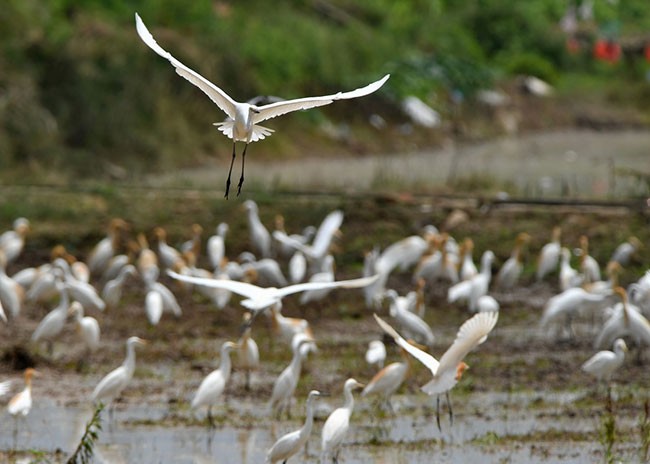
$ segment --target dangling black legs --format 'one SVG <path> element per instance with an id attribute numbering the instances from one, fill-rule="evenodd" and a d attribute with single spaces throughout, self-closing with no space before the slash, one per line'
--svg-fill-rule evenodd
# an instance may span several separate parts
<path id="1" fill-rule="evenodd" d="M 452 406 L 450 400 L 449 391 L 447 391 L 446 394 L 446 398 L 449 411 L 450 426 L 453 425 L 453 415 Z"/>
<path id="2" fill-rule="evenodd" d="M 231 184 L 231 175 L 234 162 L 236 156 L 235 147 L 235 143 L 233 140 L 233 145 L 232 156 L 229 170 L 228 177 L 226 183 L 225 193 L 224 198 L 228 199 L 230 184 Z"/>
<path id="3" fill-rule="evenodd" d="M 238 189 L 237 196 L 239 196 L 241 192 L 241 188 L 243 184 L 244 180 L 244 176 L 245 158 L 246 152 L 248 145 L 247 143 L 242 154 L 242 156 L 241 173 L 240 178 L 238 185 Z"/>

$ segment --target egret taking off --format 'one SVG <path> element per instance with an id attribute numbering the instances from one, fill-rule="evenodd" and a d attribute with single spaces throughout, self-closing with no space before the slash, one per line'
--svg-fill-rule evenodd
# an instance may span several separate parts
<path id="1" fill-rule="evenodd" d="M 349 99 L 360 97 L 373 93 L 381 87 L 389 77 L 389 74 L 379 80 L 364 87 L 347 92 L 340 92 L 331 95 L 285 100 L 261 106 L 236 102 L 221 89 L 194 71 L 184 65 L 169 53 L 159 46 L 142 21 L 136 12 L 136 29 L 141 39 L 153 50 L 172 64 L 177 73 L 201 89 L 228 117 L 226 121 L 215 124 L 222 133 L 233 140 L 233 149 L 229 172 L 226 183 L 225 198 L 228 198 L 232 169 L 235 158 L 235 143 L 242 140 L 246 145 L 242 154 L 242 168 L 238 188 L 238 196 L 244 181 L 244 166 L 246 150 L 249 143 L 261 140 L 270 135 L 273 131 L 258 124 L 264 121 L 290 112 L 322 106 L 329 104 L 336 100 Z"/>
<path id="2" fill-rule="evenodd" d="M 453 414 L 448 393 L 461 378 L 468 365 L 463 362 L 464 357 L 474 348 L 486 340 L 487 336 L 494 327 L 498 319 L 498 312 L 480 312 L 464 322 L 459 329 L 455 340 L 443 355 L 439 361 L 429 354 L 412 345 L 402 337 L 388 324 L 375 314 L 374 316 L 378 323 L 387 334 L 394 338 L 396 343 L 428 368 L 433 375 L 433 379 L 420 389 L 429 395 L 438 395 L 437 402 L 437 425 L 440 430 L 439 409 L 439 395 L 445 392 L 449 409 L 450 422 L 453 422 Z"/>

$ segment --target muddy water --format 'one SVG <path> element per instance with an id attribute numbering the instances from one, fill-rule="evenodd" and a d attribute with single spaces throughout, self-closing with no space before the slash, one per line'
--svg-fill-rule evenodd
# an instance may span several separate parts
<path id="1" fill-rule="evenodd" d="M 383 155 L 356 157 L 311 158 L 265 163 L 249 159 L 246 168 L 246 183 L 261 189 L 277 187 L 295 189 L 338 189 L 348 191 L 363 191 L 402 188 L 423 189 L 440 187 L 449 181 L 480 177 L 513 195 L 555 197 L 568 195 L 586 197 L 648 195 L 648 186 L 629 175 L 630 171 L 647 172 L 650 132 L 640 131 L 600 132 L 569 130 L 498 139 L 478 144 L 462 145 L 451 144 L 443 149 L 431 151 L 407 151 L 398 155 Z M 188 170 L 158 179 L 154 183 L 202 186 L 222 185 L 223 166 L 216 163 L 213 169 Z"/>
<path id="2" fill-rule="evenodd" d="M 340 455 L 346 464 L 369 463 L 415 463 L 446 462 L 450 463 L 481 462 L 561 462 L 572 463 L 593 462 L 602 450 L 598 441 L 573 442 L 556 438 L 564 433 L 588 435 L 599 423 L 594 417 L 576 417 L 566 414 L 566 406 L 584 396 L 586 392 L 573 393 L 490 393 L 476 394 L 455 403 L 455 423 L 451 427 L 445 410 L 442 417 L 442 432 L 436 426 L 433 406 L 429 398 L 398 395 L 394 400 L 395 414 L 385 413 L 378 419 L 373 405 L 358 401 L 347 443 Z M 213 430 L 197 425 L 151 425 L 163 421 L 169 412 L 158 407 L 130 405 L 127 409 L 118 408 L 111 422 L 104 413 L 104 426 L 96 449 L 95 462 L 108 464 L 141 462 L 202 464 L 209 463 L 250 464 L 264 462 L 265 452 L 279 436 L 298 427 L 298 421 L 283 421 L 266 428 L 268 421 L 259 420 L 260 426 L 240 427 L 219 426 Z M 0 425 L 0 449 L 9 450 L 25 447 L 52 452 L 60 448 L 66 456 L 75 448 L 92 413 L 89 406 L 63 406 L 52 401 L 44 400 L 38 402 L 26 420 L 17 423 L 18 433 L 14 434 L 14 422 L 5 419 Z M 296 462 L 318 462 L 320 449 L 319 439 L 322 422 L 332 408 L 329 404 L 321 404 L 316 412 L 318 418 L 306 452 Z M 229 401 L 228 412 L 234 414 L 263 415 L 253 401 Z M 551 433 L 556 437 L 552 440 L 529 440 L 528 436 Z M 617 425 L 623 429 L 634 425 L 624 419 Z"/>

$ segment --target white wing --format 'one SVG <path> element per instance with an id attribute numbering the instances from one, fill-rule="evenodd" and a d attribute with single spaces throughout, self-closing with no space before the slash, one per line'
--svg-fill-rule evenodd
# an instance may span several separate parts
<path id="1" fill-rule="evenodd" d="M 432 356 L 407 342 L 404 338 L 400 336 L 398 332 L 381 318 L 375 314 L 374 315 L 377 322 L 384 331 L 394 339 L 397 344 L 419 361 L 431 371 L 434 377 L 439 367 L 439 362 Z"/>
<path id="2" fill-rule="evenodd" d="M 365 287 L 375 282 L 379 278 L 378 274 L 373 276 L 341 281 L 327 282 L 309 282 L 292 285 L 276 290 L 278 299 L 288 295 L 304 291 L 339 288 L 360 288 Z"/>
<path id="3" fill-rule="evenodd" d="M 235 119 L 235 106 L 236 102 L 221 89 L 194 71 L 184 65 L 161 47 L 157 43 L 137 13 L 135 15 L 137 32 L 144 43 L 161 56 L 167 59 L 175 68 L 177 73 L 192 83 L 200 89 L 223 111 L 231 118 Z"/>
<path id="4" fill-rule="evenodd" d="M 278 289 L 273 287 L 265 288 L 259 287 L 248 283 L 229 280 L 224 280 L 186 276 L 167 270 L 168 274 L 175 279 L 199 285 L 215 288 L 219 288 L 231 291 L 252 300 L 252 304 L 248 304 L 244 301 L 241 303 L 246 307 L 253 309 L 261 309 L 274 303 L 274 300 L 279 300 L 288 295 L 309 290 L 316 290 L 328 288 L 360 288 L 371 284 L 377 280 L 378 275 L 356 279 L 331 282 L 309 282 L 292 285 Z"/>
<path id="5" fill-rule="evenodd" d="M 337 210 L 332 212 L 325 218 L 321 224 L 313 241 L 310 255 L 317 257 L 324 256 L 328 251 L 334 235 L 341 225 L 343 221 L 343 211 Z"/>
<path id="6" fill-rule="evenodd" d="M 477 314 L 463 323 L 457 333 L 456 339 L 440 359 L 440 370 L 454 369 L 472 349 L 486 340 L 489 333 L 494 327 L 498 319 L 498 312 L 485 312 Z"/>
<path id="7" fill-rule="evenodd" d="M 4 396 L 9 390 L 11 386 L 12 381 L 11 380 L 7 380 L 7 381 L 0 382 L 0 397 Z"/>
<path id="8" fill-rule="evenodd" d="M 264 288 L 248 283 L 230 280 L 220 279 L 204 278 L 184 275 L 168 270 L 167 273 L 174 279 L 194 284 L 208 287 L 227 290 L 250 299 L 258 298 L 268 291 L 276 289 L 270 288 Z"/>
<path id="9" fill-rule="evenodd" d="M 331 103 L 336 100 L 349 99 L 365 96 L 378 90 L 388 79 L 391 76 L 386 74 L 383 78 L 364 87 L 350 91 L 324 96 L 299 98 L 301 99 L 286 100 L 258 107 L 256 108 L 259 112 L 253 115 L 253 123 L 255 124 L 290 112 L 312 108 L 326 105 Z"/>

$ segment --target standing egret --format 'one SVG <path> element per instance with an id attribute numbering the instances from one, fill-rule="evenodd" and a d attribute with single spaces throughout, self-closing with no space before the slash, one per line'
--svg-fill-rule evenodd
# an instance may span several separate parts
<path id="1" fill-rule="evenodd" d="M 497 275 L 496 282 L 497 286 L 502 289 L 511 289 L 517 282 L 523 270 L 523 247 L 529 242 L 531 238 L 529 234 L 522 232 L 516 238 L 514 247 L 510 257 L 503 265 L 500 269 Z"/>
<path id="2" fill-rule="evenodd" d="M 551 241 L 543 246 L 538 256 L 536 272 L 536 277 L 537 281 L 542 281 L 546 275 L 554 271 L 558 267 L 561 251 L 561 228 L 557 226 L 553 228 Z"/>
<path id="3" fill-rule="evenodd" d="M 60 296 L 60 300 L 57 306 L 46 315 L 41 321 L 33 333 L 31 338 L 33 342 L 38 342 L 42 340 L 47 342 L 48 348 L 48 352 L 51 356 L 53 348 L 53 340 L 58 337 L 63 329 L 68 314 L 69 302 L 68 290 L 66 284 L 60 280 L 56 280 L 56 286 Z"/>
<path id="4" fill-rule="evenodd" d="M 238 185 L 238 195 L 240 194 L 242 185 L 244 181 L 244 166 L 246 150 L 249 143 L 261 140 L 272 134 L 272 130 L 258 124 L 264 121 L 293 111 L 309 109 L 329 104 L 336 100 L 349 99 L 365 96 L 378 90 L 390 76 L 388 75 L 377 81 L 364 87 L 348 92 L 340 92 L 331 95 L 280 101 L 260 106 L 236 102 L 221 89 L 194 71 L 184 65 L 169 53 L 159 46 L 136 12 L 136 29 L 141 39 L 153 50 L 172 64 L 178 74 L 186 79 L 203 91 L 229 117 L 226 121 L 214 124 L 222 133 L 233 140 L 233 149 L 229 172 L 226 183 L 225 198 L 228 198 L 232 169 L 236 154 L 234 145 L 238 141 L 242 141 L 246 144 L 242 154 L 242 166 L 241 175 Z"/>
<path id="5" fill-rule="evenodd" d="M 380 340 L 371 340 L 369 344 L 368 348 L 365 354 L 365 359 L 367 363 L 372 365 L 377 364 L 380 369 L 384 367 L 384 363 L 386 356 L 386 349 L 384 343 Z"/>
<path id="6" fill-rule="evenodd" d="M 115 218 L 110 221 L 107 235 L 94 246 L 86 260 L 91 274 L 95 276 L 101 275 L 105 270 L 111 258 L 117 254 L 120 244 L 122 233 L 127 230 L 128 226 L 126 222 L 119 218 Z"/>
<path id="7" fill-rule="evenodd" d="M 32 376 L 38 375 L 38 372 L 32 368 L 27 368 L 24 373 L 25 383 L 25 388 L 14 396 L 12 398 L 9 402 L 7 408 L 8 412 L 14 417 L 14 448 L 16 444 L 18 431 L 18 425 L 17 418 L 27 416 L 31 409 L 32 405 L 32 396 L 31 392 L 32 386 Z"/>
<path id="8" fill-rule="evenodd" d="M 267 258 L 271 256 L 271 246 L 272 242 L 270 233 L 261 221 L 259 215 L 259 209 L 257 204 L 252 200 L 248 200 L 243 203 L 243 207 L 247 214 L 248 225 L 249 229 L 249 236 L 252 248 L 263 258 Z"/>
<path id="9" fill-rule="evenodd" d="M 390 307 L 389 311 L 391 316 L 395 318 L 402 330 L 406 332 L 409 337 L 429 347 L 433 345 L 435 337 L 429 325 L 415 313 L 409 311 L 408 306 L 415 304 L 415 296 L 409 299 L 406 297 L 400 297 L 395 290 L 390 289 L 386 291 L 385 296 L 390 302 Z"/>
<path id="10" fill-rule="evenodd" d="M 368 395 L 379 395 L 389 410 L 393 410 L 390 398 L 399 388 L 406 378 L 410 369 L 410 358 L 408 354 L 404 349 L 400 349 L 400 353 L 404 361 L 398 362 L 394 362 L 381 369 L 368 383 L 363 390 L 361 394 L 362 398 Z"/>
<path id="11" fill-rule="evenodd" d="M 276 441 L 272 447 L 268 451 L 266 457 L 266 464 L 274 464 L 279 461 L 286 463 L 288 459 L 298 453 L 308 440 L 313 426 L 314 402 L 321 394 L 316 389 L 309 392 L 306 404 L 306 417 L 304 425 L 298 430 L 286 434 Z"/>
<path id="12" fill-rule="evenodd" d="M 114 399 L 118 397 L 131 380 L 135 370 L 135 345 L 146 345 L 147 341 L 134 336 L 128 338 L 126 343 L 127 353 L 126 357 L 122 365 L 109 373 L 100 381 L 93 391 L 91 398 L 93 402 L 99 402 L 112 403 Z"/>
<path id="13" fill-rule="evenodd" d="M 106 308 L 113 309 L 117 308 L 121 299 L 123 286 L 128 276 L 136 277 L 137 273 L 136 268 L 131 264 L 127 264 L 121 268 L 116 277 L 106 282 L 102 290 L 101 296 L 106 306 Z"/>
<path id="14" fill-rule="evenodd" d="M 4 309 L 6 309 L 12 317 L 16 317 L 20 313 L 25 293 L 23 287 L 13 278 L 8 276 L 6 273 L 7 258 L 4 250 L 0 249 L 0 316 L 6 323 L 7 321 Z"/>
<path id="15" fill-rule="evenodd" d="M 88 316 L 84 316 L 83 306 L 78 302 L 74 301 L 70 306 L 67 313 L 74 316 L 77 329 L 82 339 L 88 353 L 95 351 L 99 347 L 100 337 L 100 328 L 96 319 Z"/>
<path id="16" fill-rule="evenodd" d="M 210 426 L 214 428 L 214 422 L 212 417 L 211 410 L 222 394 L 230 377 L 231 369 L 230 351 L 238 346 L 233 342 L 228 341 L 223 343 L 220 354 L 220 363 L 219 368 L 211 372 L 201 383 L 191 403 L 192 408 L 199 408 L 203 406 L 207 406 L 207 418 Z"/>
<path id="17" fill-rule="evenodd" d="M 395 342 L 429 369 L 434 378 L 420 389 L 429 395 L 437 395 L 437 425 L 440 430 L 439 405 L 439 395 L 445 392 L 449 411 L 450 422 L 453 422 L 453 414 L 449 397 L 449 392 L 461 378 L 468 365 L 462 361 L 468 353 L 477 346 L 485 341 L 498 320 L 498 312 L 482 312 L 475 315 L 463 323 L 457 332 L 456 339 L 443 355 L 439 361 L 429 354 L 412 345 L 398 334 L 396 330 L 375 314 L 374 316 L 381 328 L 389 335 L 394 338 Z"/>
<path id="18" fill-rule="evenodd" d="M 602 381 L 609 382 L 614 371 L 618 369 L 623 363 L 625 354 L 628 350 L 626 345 L 623 339 L 619 338 L 614 341 L 613 351 L 606 350 L 600 351 L 587 360 L 581 367 L 583 371 L 596 377 L 599 382 Z"/>
<path id="19" fill-rule="evenodd" d="M 615 306 L 613 315 L 606 321 L 596 339 L 594 343 L 594 347 L 611 346 L 615 339 L 627 336 L 631 337 L 637 345 L 639 358 L 640 358 L 643 345 L 647 346 L 650 345 L 650 322 L 642 315 L 637 307 L 629 304 L 626 291 L 622 287 L 617 287 L 613 290 L 621 299 L 621 303 Z"/>
<path id="20" fill-rule="evenodd" d="M 206 249 L 207 255 L 213 270 L 221 269 L 225 255 L 225 238 L 229 228 L 228 223 L 222 222 L 216 228 L 216 234 L 209 237 L 206 244 Z"/>
<path id="21" fill-rule="evenodd" d="M 269 403 L 272 410 L 276 415 L 279 418 L 283 410 L 286 411 L 288 417 L 291 418 L 290 410 L 291 402 L 300 376 L 303 356 L 301 352 L 302 346 L 307 344 L 313 342 L 313 339 L 303 334 L 296 334 L 292 343 L 293 355 L 290 363 L 281 373 L 275 381 L 271 398 Z"/>
<path id="22" fill-rule="evenodd" d="M 30 412 L 32 405 L 32 397 L 31 393 L 32 383 L 32 377 L 39 374 L 34 368 L 27 368 L 24 373 L 25 383 L 25 388 L 20 392 L 14 396 L 12 398 L 8 404 L 7 408 L 9 413 L 13 416 L 25 416 Z"/>
<path id="23" fill-rule="evenodd" d="M 637 253 L 639 249 L 644 248 L 642 243 L 636 236 L 630 236 L 627 241 L 620 244 L 614 251 L 609 261 L 617 262 L 623 266 L 628 266 L 631 261 L 633 256 Z"/>
<path id="24" fill-rule="evenodd" d="M 348 378 L 344 385 L 344 393 L 345 401 L 344 406 L 335 409 L 328 417 L 322 429 L 322 440 L 321 463 L 326 462 L 328 456 L 331 456 L 333 462 L 337 463 L 341 445 L 346 437 L 349 427 L 349 422 L 354 406 L 354 398 L 351 392 L 355 389 L 362 388 L 365 386 L 352 378 Z"/>
<path id="25" fill-rule="evenodd" d="M 582 235 L 579 239 L 580 247 L 577 251 L 579 254 L 580 269 L 584 277 L 585 282 L 589 283 L 599 281 L 601 280 L 601 273 L 599 264 L 596 259 L 589 254 L 589 240 L 586 235 Z"/>
<path id="26" fill-rule="evenodd" d="M 257 344 L 251 336 L 252 327 L 249 323 L 251 315 L 248 311 L 244 315 L 244 330 L 237 344 L 238 346 L 237 355 L 238 363 L 238 367 L 245 371 L 245 389 L 250 391 L 250 377 L 251 371 L 256 370 L 259 366 L 259 349 Z"/>
<path id="27" fill-rule="evenodd" d="M 13 229 L 0 234 L 0 248 L 5 254 L 8 262 L 13 262 L 21 253 L 24 247 L 26 236 L 30 229 L 30 222 L 25 218 L 21 217 L 14 220 L 12 227 Z"/>

